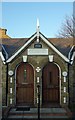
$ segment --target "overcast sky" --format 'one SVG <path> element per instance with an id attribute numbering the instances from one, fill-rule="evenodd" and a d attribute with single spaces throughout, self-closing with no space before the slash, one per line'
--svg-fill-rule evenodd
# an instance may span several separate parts
<path id="1" fill-rule="evenodd" d="M 64 21 L 66 16 L 70 16 L 73 15 L 73 2 L 2 2 L 2 25 L 0 21 L 0 27 L 8 29 L 7 30 L 7 32 L 10 37 L 16 37 L 16 38 L 20 37 L 24 38 L 25 37 L 29 37 L 34 33 L 36 32 L 36 24 L 37 18 L 39 19 L 40 23 L 40 31 L 47 37 L 56 37 L 55 35 L 57 34 L 60 29 L 61 26 Z"/>

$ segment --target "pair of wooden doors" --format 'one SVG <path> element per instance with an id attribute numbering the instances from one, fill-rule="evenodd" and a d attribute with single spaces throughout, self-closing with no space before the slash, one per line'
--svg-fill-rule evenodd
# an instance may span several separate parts
<path id="1" fill-rule="evenodd" d="M 16 103 L 20 105 L 29 105 L 34 104 L 34 72 L 33 68 L 30 64 L 26 63 L 24 63 L 22 62 L 17 69 L 16 76 Z M 43 104 L 46 103 L 57 102 L 58 104 L 59 100 L 59 71 L 58 67 L 54 64 L 53 63 L 49 63 L 43 68 L 42 73 L 42 92 Z"/>

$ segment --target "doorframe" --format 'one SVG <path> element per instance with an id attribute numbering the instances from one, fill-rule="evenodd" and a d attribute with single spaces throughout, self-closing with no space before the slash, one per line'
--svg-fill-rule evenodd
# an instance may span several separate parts
<path id="1" fill-rule="evenodd" d="M 61 70 L 60 66 L 56 63 L 54 61 L 54 64 L 56 64 L 59 70 L 59 93 L 60 97 L 59 100 L 60 106 L 61 104 Z"/>
<path id="2" fill-rule="evenodd" d="M 17 64 L 15 70 L 15 106 L 17 104 L 16 97 L 16 79 L 17 73 L 16 75 L 17 69 L 22 62 L 21 62 Z M 34 85 L 34 99 L 33 103 L 35 104 L 35 72 L 34 67 L 31 63 L 25 62 L 32 66 L 34 73 L 34 83 L 33 81 Z M 25 63 L 24 61 L 23 63 Z"/>
<path id="3" fill-rule="evenodd" d="M 55 62 L 52 63 L 54 64 L 58 67 L 59 71 L 59 98 L 60 96 L 59 100 L 59 104 L 61 105 L 61 69 L 59 64 Z M 46 65 L 51 62 L 47 62 L 42 68 L 42 71 L 45 66 Z M 43 93 L 42 95 L 42 100 L 43 98 Z M 43 83 L 43 78 L 42 81 Z M 43 89 L 42 88 L 42 90 L 43 90 Z"/>

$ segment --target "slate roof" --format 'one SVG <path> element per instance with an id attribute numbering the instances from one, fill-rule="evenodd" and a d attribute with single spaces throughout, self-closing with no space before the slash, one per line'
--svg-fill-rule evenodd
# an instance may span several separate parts
<path id="1" fill-rule="evenodd" d="M 12 56 L 15 52 L 19 50 L 19 48 L 20 48 L 31 38 L 13 38 L 15 39 L 9 38 L 5 38 L 7 39 L 0 39 L 0 45 L 2 40 L 2 44 L 8 54 L 8 58 Z M 47 38 L 47 40 L 53 44 L 61 53 L 67 57 L 68 57 L 69 52 L 71 48 L 73 45 L 73 39 L 70 39 L 66 38 L 68 39 L 64 38 L 66 39 L 60 38 Z M 44 35 L 41 33 L 40 33 L 40 34 Z"/>
<path id="2" fill-rule="evenodd" d="M 68 57 L 68 55 L 70 51 L 71 47 L 72 49 L 73 43 L 73 38 L 68 39 L 70 38 L 54 38 L 50 39 L 51 38 L 48 39 L 59 51 L 67 57 Z"/>
<path id="3" fill-rule="evenodd" d="M 14 39 L 2 39 L 2 44 L 6 51 L 8 55 L 8 58 L 12 56 L 19 48 L 25 44 L 28 39 L 29 38 L 23 38 L 19 39 L 21 38 L 18 38 Z M 0 41 L 1 41 L 1 40 L 0 39 Z"/>

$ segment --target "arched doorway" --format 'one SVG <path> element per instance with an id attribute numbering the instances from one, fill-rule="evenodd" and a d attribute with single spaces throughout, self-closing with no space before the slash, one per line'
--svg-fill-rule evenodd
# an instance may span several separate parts
<path id="1" fill-rule="evenodd" d="M 30 64 L 26 63 L 23 63 L 23 62 L 17 67 L 16 74 L 16 104 L 19 105 L 27 105 L 25 106 L 29 105 L 33 105 L 34 103 L 34 72 L 33 68 Z"/>
<path id="2" fill-rule="evenodd" d="M 53 103 L 54 105 L 54 103 L 57 104 L 60 102 L 60 94 L 59 89 L 60 91 L 59 86 L 59 69 L 56 64 L 52 63 L 48 63 L 43 69 L 42 73 L 43 79 L 42 83 L 43 93 L 43 100 L 42 98 L 43 102 L 42 100 L 44 106 L 44 104 L 51 104 Z"/>

